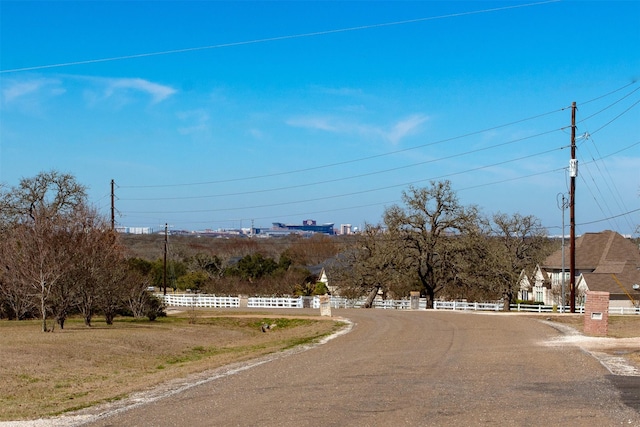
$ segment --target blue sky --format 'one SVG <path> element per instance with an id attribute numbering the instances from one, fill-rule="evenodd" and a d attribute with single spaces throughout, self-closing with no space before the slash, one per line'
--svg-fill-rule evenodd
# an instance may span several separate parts
<path id="1" fill-rule="evenodd" d="M 300 224 L 305 219 L 357 226 L 380 222 L 385 207 L 400 202 L 402 190 L 448 178 L 463 205 L 478 205 L 487 216 L 497 212 L 536 215 L 551 234 L 560 234 L 562 221 L 557 195 L 567 192 L 572 101 L 577 102 L 577 142 L 576 219 L 578 233 L 611 229 L 632 235 L 640 219 L 640 1 L 485 2 L 477 1 L 312 2 L 122 1 L 1 1 L 0 11 L 0 182 L 15 186 L 20 179 L 53 169 L 72 174 L 89 189 L 90 200 L 109 215 L 111 179 L 116 183 L 117 223 L 124 226 L 162 226 L 194 230 L 271 225 L 275 221 Z"/>

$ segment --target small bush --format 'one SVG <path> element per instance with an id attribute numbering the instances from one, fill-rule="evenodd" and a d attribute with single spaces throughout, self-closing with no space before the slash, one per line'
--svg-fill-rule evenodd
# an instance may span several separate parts
<path id="1" fill-rule="evenodd" d="M 165 307 L 160 299 L 152 295 L 151 294 L 148 303 L 148 307 L 146 313 L 146 315 L 150 321 L 155 321 L 159 317 L 166 317 Z"/>

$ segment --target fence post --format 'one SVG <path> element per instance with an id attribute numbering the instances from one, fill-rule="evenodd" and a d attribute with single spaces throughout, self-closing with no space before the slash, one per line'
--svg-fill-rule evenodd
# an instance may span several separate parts
<path id="1" fill-rule="evenodd" d="M 239 298 L 239 307 L 242 308 L 247 308 L 248 306 L 248 295 L 240 295 Z"/>
<path id="2" fill-rule="evenodd" d="M 413 310 L 418 310 L 419 308 L 419 302 L 420 292 L 418 291 L 411 291 L 410 294 L 410 309 Z M 434 307 L 435 309 L 435 305 L 434 303 Z"/>
<path id="3" fill-rule="evenodd" d="M 328 295 L 323 295 L 319 297 L 320 301 L 320 312 L 321 316 L 326 316 L 331 317 L 331 303 L 330 296 Z"/>

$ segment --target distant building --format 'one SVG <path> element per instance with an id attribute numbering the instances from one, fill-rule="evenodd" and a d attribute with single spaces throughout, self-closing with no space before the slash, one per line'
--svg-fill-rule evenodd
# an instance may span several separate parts
<path id="1" fill-rule="evenodd" d="M 302 225 L 298 225 L 279 223 L 273 223 L 273 228 L 277 230 L 304 231 L 316 233 L 320 233 L 324 234 L 331 235 L 335 234 L 334 223 L 327 223 L 318 225 L 315 220 L 304 220 Z"/>
<path id="2" fill-rule="evenodd" d="M 259 228 L 254 229 L 255 235 L 281 236 L 291 234 L 304 234 L 302 235 L 317 233 L 332 235 L 336 234 L 334 228 L 334 223 L 327 223 L 318 225 L 315 220 L 306 220 L 301 224 L 288 224 L 277 222 L 272 223 L 272 228 L 267 229 Z"/>
<path id="3" fill-rule="evenodd" d="M 116 232 L 126 234 L 134 234 L 138 235 L 149 234 L 153 234 L 154 232 L 153 228 L 149 227 L 128 227 L 120 226 L 115 228 Z"/>
<path id="4" fill-rule="evenodd" d="M 343 235 L 348 235 L 353 233 L 351 224 L 341 224 L 340 227 L 340 234 Z"/>

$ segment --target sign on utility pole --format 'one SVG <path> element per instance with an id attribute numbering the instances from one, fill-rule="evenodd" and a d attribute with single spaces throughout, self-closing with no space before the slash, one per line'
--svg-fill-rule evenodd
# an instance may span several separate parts
<path id="1" fill-rule="evenodd" d="M 576 102 L 573 102 L 571 108 L 571 148 L 570 173 L 570 200 L 569 204 L 570 212 L 570 312 L 575 313 L 576 307 L 575 270 L 575 183 L 578 172 L 578 162 L 576 158 L 576 150 L 575 135 L 576 127 L 575 123 L 576 117 Z"/>

